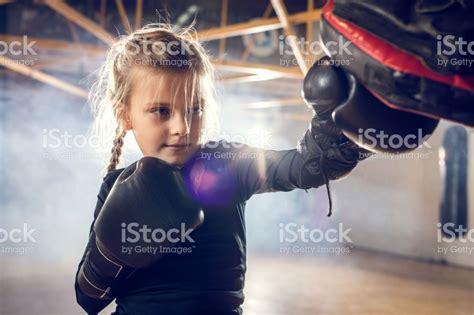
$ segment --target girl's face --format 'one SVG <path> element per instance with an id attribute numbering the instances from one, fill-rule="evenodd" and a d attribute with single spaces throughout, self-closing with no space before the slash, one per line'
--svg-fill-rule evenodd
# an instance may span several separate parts
<path id="1" fill-rule="evenodd" d="M 129 108 L 124 120 L 124 129 L 133 131 L 135 138 L 144 156 L 151 156 L 159 158 L 173 165 L 183 165 L 197 149 L 202 121 L 202 108 L 195 96 L 193 100 L 194 104 L 190 104 L 191 98 L 189 90 L 186 86 L 186 75 L 179 73 L 170 74 L 147 69 L 143 67 L 133 67 L 132 72 L 132 88 L 129 100 Z"/>

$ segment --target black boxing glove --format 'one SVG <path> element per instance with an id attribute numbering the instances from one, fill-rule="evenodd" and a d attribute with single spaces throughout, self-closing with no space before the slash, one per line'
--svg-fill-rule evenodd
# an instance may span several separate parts
<path id="1" fill-rule="evenodd" d="M 116 287 L 120 283 L 119 279 L 129 277 L 137 268 L 145 268 L 160 259 L 177 242 L 187 239 L 192 230 L 202 224 L 204 219 L 204 214 L 200 206 L 189 197 L 186 191 L 185 184 L 179 169 L 159 159 L 152 157 L 144 157 L 135 164 L 128 167 L 120 174 L 110 192 L 94 224 L 95 241 L 86 256 L 78 277 L 78 282 L 81 289 L 88 296 L 103 299 L 112 297 L 111 289 Z M 143 251 L 136 252 L 136 247 L 148 249 Z"/>
<path id="2" fill-rule="evenodd" d="M 309 132 L 314 143 L 323 146 L 323 148 L 329 148 L 337 146 L 337 148 L 345 159 L 360 161 L 371 155 L 369 151 L 364 149 L 345 136 L 343 132 L 336 124 L 333 119 L 335 109 L 352 101 L 353 94 L 349 93 L 354 87 L 354 78 L 340 67 L 332 66 L 330 57 L 323 57 L 316 62 L 310 69 L 305 77 L 302 91 L 302 95 L 307 105 L 312 109 L 314 114 L 310 125 Z"/>
<path id="3" fill-rule="evenodd" d="M 317 61 L 308 72 L 304 80 L 302 94 L 308 106 L 312 109 L 314 114 L 309 127 L 303 137 L 298 143 L 297 149 L 304 161 L 300 175 L 300 181 L 303 186 L 318 187 L 322 176 L 327 188 L 329 201 L 329 217 L 332 212 L 332 203 L 329 186 L 329 181 L 341 178 L 348 174 L 356 166 L 358 162 L 370 156 L 370 152 L 362 148 L 347 138 L 334 122 L 332 118 L 334 109 L 348 101 L 350 84 L 343 70 L 332 65 L 328 56 Z"/>

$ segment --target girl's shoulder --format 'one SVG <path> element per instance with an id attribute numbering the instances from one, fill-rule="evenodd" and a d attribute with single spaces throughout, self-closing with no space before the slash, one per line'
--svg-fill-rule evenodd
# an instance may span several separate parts
<path id="1" fill-rule="evenodd" d="M 126 168 L 121 168 L 119 169 L 113 170 L 107 173 L 103 178 L 103 182 L 102 189 L 104 189 L 107 195 L 111 188 L 112 187 L 119 176 Z M 133 162 L 129 167 L 136 163 L 138 162 Z"/>
<path id="2" fill-rule="evenodd" d="M 109 172 L 103 177 L 103 181 L 98 194 L 98 204 L 94 212 L 94 218 L 96 218 L 111 189 L 116 181 L 118 177 L 125 169 L 126 168 L 121 168 L 119 169 L 113 170 Z M 133 163 L 134 164 L 137 162 Z"/>

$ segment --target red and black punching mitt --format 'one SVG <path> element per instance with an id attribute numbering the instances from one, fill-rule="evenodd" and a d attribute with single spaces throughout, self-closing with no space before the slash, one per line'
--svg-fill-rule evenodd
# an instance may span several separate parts
<path id="1" fill-rule="evenodd" d="M 333 65 L 334 60 L 324 57 L 315 63 L 305 76 L 303 87 L 303 97 L 308 104 L 320 118 L 312 123 L 318 122 L 318 131 L 323 134 L 315 137 L 324 139 L 327 135 L 335 138 L 338 143 L 343 143 L 348 138 L 361 147 L 373 152 L 380 152 L 399 153 L 413 150 L 422 144 L 434 131 L 439 121 L 427 117 L 393 109 L 386 106 L 350 73 L 346 71 L 341 67 Z M 337 132 L 341 129 L 345 137 L 341 137 Z M 325 122 L 332 118 L 332 123 Z"/>
<path id="2" fill-rule="evenodd" d="M 430 0 L 406 0 L 388 1 L 366 0 L 335 0 L 333 11 L 335 15 L 356 25 L 397 47 L 419 58 L 428 68 L 441 74 L 455 74 L 474 75 L 474 45 L 474 5 L 474 1 Z"/>
<path id="3" fill-rule="evenodd" d="M 343 69 L 353 74 L 357 80 L 365 86 L 370 92 L 387 106 L 397 110 L 401 110 L 437 119 L 442 118 L 474 127 L 474 76 L 458 74 L 443 75 L 426 67 L 418 57 L 406 52 L 387 41 L 356 25 L 333 14 L 333 1 L 329 1 L 323 10 L 321 22 L 321 40 L 326 52 L 330 54 L 331 58 L 341 65 Z M 339 49 L 334 49 L 334 42 L 339 43 Z"/>

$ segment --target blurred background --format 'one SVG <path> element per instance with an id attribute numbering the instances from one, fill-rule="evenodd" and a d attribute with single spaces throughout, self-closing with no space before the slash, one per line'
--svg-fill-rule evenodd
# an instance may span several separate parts
<path id="1" fill-rule="evenodd" d="M 287 32 L 269 0 L 158 1 L 121 0 L 53 1 L 0 1 L 0 235 L 0 314 L 83 314 L 74 297 L 74 276 L 85 247 L 105 163 L 88 134 L 92 121 L 87 95 L 97 69 L 105 58 L 107 47 L 117 37 L 150 22 L 169 22 L 182 27 L 194 21 L 200 38 L 211 55 L 216 71 L 222 138 L 271 149 L 292 149 L 308 127 L 312 113 L 304 104 L 301 94 L 303 75 L 283 36 Z M 248 314 L 474 314 L 474 130 L 442 120 L 433 136 L 421 147 L 407 154 L 373 156 L 359 165 L 351 175 L 332 184 L 334 213 L 330 219 L 326 217 L 328 202 L 325 188 L 253 196 L 247 204 L 248 266 L 244 310 Z M 294 35 L 310 44 L 318 42 L 320 9 L 324 1 L 301 0 L 281 2 Z M 122 168 L 140 158 L 134 139 L 127 136 Z M 311 240 L 291 239 L 295 231 L 303 226 L 314 233 Z M 303 57 L 311 64 L 322 52 L 317 48 Z M 451 233 L 440 231 L 445 224 L 451 224 Z M 114 309 L 112 305 L 101 313 L 108 314 Z M 15 230 L 17 239 L 5 235 Z"/>

